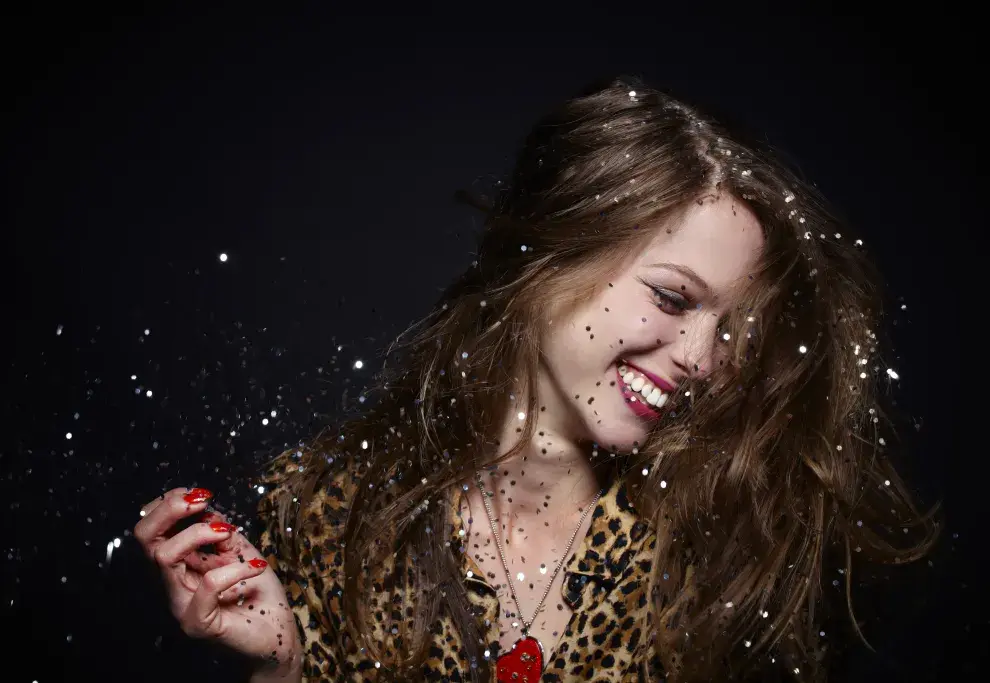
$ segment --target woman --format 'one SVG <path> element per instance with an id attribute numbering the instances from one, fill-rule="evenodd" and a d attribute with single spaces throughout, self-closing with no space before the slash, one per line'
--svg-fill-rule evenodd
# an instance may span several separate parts
<path id="1" fill-rule="evenodd" d="M 426 318 L 392 347 L 374 407 L 274 459 L 262 485 L 265 528 L 257 547 L 213 516 L 172 536 L 173 524 L 207 510 L 207 491 L 176 489 L 148 506 L 134 533 L 164 570 L 177 617 L 191 636 L 214 637 L 251 656 L 266 659 L 253 680 L 694 681 L 767 676 L 772 669 L 802 681 L 823 676 L 816 604 L 849 595 L 853 557 L 897 562 L 915 559 L 933 544 L 937 525 L 916 513 L 887 460 L 877 389 L 897 378 L 879 356 L 879 306 L 863 251 L 814 190 L 761 150 L 693 108 L 626 77 L 592 88 L 537 124 L 525 143 L 510 182 L 499 185 L 475 261 Z M 215 543 L 215 555 L 196 550 Z"/>

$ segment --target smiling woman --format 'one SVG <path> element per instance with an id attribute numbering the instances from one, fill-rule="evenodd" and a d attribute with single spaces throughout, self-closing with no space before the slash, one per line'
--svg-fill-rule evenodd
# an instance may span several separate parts
<path id="1" fill-rule="evenodd" d="M 816 618 L 825 566 L 837 560 L 850 582 L 854 558 L 897 562 L 917 558 L 932 545 L 937 526 L 915 511 L 887 459 L 876 388 L 889 379 L 882 369 L 877 303 L 865 254 L 816 193 L 772 157 L 693 108 L 630 78 L 593 87 L 537 123 L 520 151 L 515 170 L 491 203 L 476 262 L 446 290 L 432 312 L 397 341 L 378 380 L 375 406 L 273 459 L 264 480 L 262 552 L 286 588 L 301 640 L 286 652 L 273 650 L 277 674 L 317 680 L 638 680 L 701 681 L 766 676 L 772 668 L 798 680 L 817 680 L 824 670 Z"/>

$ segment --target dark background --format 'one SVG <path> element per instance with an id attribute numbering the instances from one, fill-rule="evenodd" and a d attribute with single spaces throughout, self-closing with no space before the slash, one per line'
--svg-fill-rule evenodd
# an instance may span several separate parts
<path id="1" fill-rule="evenodd" d="M 785 6 L 746 16 L 708 4 L 696 16 L 652 5 L 566 5 L 554 14 L 503 5 L 410 8 L 406 14 L 381 17 L 370 3 L 367 16 L 313 10 L 290 16 L 236 8 L 189 13 L 131 9 L 127 15 L 91 6 L 75 16 L 48 9 L 2 21 L 3 81 L 3 337 L 14 347 L 5 357 L 0 409 L 0 492 L 2 496 L 1 679 L 12 682 L 99 679 L 103 681 L 246 680 L 241 661 L 221 651 L 183 638 L 169 614 L 157 578 L 128 535 L 141 505 L 174 485 L 203 485 L 217 492 L 217 504 L 247 525 L 258 497 L 247 482 L 259 458 L 304 438 L 336 411 L 356 405 L 388 339 L 427 311 L 443 286 L 470 262 L 479 216 L 452 201 L 453 193 L 508 170 L 514 151 L 534 119 L 596 77 L 630 72 L 708 107 L 729 112 L 786 152 L 859 228 L 889 281 L 892 300 L 908 307 L 893 317 L 906 470 L 925 502 L 943 498 L 948 524 L 936 553 L 911 567 L 861 573 L 857 613 L 877 654 L 852 643 L 842 628 L 828 634 L 836 654 L 833 680 L 906 681 L 964 680 L 987 668 L 987 602 L 981 567 L 986 450 L 978 436 L 981 397 L 985 205 L 980 23 L 944 4 L 916 15 L 796 11 Z M 106 545 L 120 539 L 108 563 Z"/>

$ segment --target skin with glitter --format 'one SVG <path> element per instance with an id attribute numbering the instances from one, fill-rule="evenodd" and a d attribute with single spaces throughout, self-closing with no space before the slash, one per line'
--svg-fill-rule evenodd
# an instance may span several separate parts
<path id="1" fill-rule="evenodd" d="M 545 501 L 590 501 L 606 482 L 589 456 L 590 444 L 607 444 L 615 450 L 628 452 L 645 441 L 656 420 L 633 409 L 633 405 L 658 416 L 660 412 L 644 400 L 642 387 L 655 387 L 657 382 L 645 382 L 633 393 L 617 373 L 620 366 L 641 377 L 631 363 L 664 381 L 664 393 L 671 395 L 688 377 L 701 378 L 712 369 L 721 350 L 715 340 L 719 321 L 739 283 L 754 272 L 763 240 L 755 215 L 729 196 L 692 205 L 675 235 L 660 231 L 597 294 L 564 317 L 551 314 L 552 325 L 540 345 L 544 350 L 538 376 L 541 409 L 535 417 L 539 437 L 499 468 L 499 493 L 490 502 L 514 573 L 531 576 L 518 597 L 523 618 L 529 621 L 551 575 L 538 575 L 536 566 L 557 566 L 564 543 L 577 523 L 579 505 L 550 516 Z M 552 645 L 563 631 L 571 612 L 558 600 L 530 630 L 546 645 Z M 479 559 L 482 568 L 504 574 L 492 531 L 483 523 L 471 526 L 471 541 L 484 548 Z M 487 519 L 478 488 L 469 491 L 464 514 L 475 521 Z M 521 631 L 518 617 L 505 622 L 499 639 L 503 650 L 510 652 Z M 511 443 L 520 419 L 511 409 L 503 422 L 501 442 Z M 515 607 L 505 580 L 499 596 L 504 605 Z M 527 397 L 522 394 L 516 404 L 525 405 Z M 547 556 L 532 549 L 549 549 Z"/>
<path id="2" fill-rule="evenodd" d="M 300 663 L 294 622 L 283 587 L 266 562 L 236 527 L 207 507 L 214 494 L 205 488 L 171 490 L 143 507 L 133 534 L 148 557 L 160 567 L 168 591 L 171 610 L 187 635 L 217 640 L 259 661 L 256 681 L 275 680 L 285 672 L 297 677 Z M 176 533 L 172 530 L 179 521 L 193 516 L 199 521 Z M 208 544 L 216 549 L 208 554 L 200 548 Z"/>
<path id="3" fill-rule="evenodd" d="M 797 679 L 814 678 L 823 644 L 799 620 L 819 601 L 825 555 L 848 547 L 846 577 L 855 552 L 893 561 L 917 558 L 932 545 L 937 528 L 929 518 L 918 525 L 919 535 L 889 536 L 878 531 L 917 517 L 886 456 L 878 389 L 897 375 L 882 366 L 871 269 L 861 244 L 830 212 L 824 199 L 760 146 L 748 143 L 703 113 L 631 78 L 596 84 L 537 123 L 521 150 L 513 174 L 485 200 L 462 195 L 488 215 L 475 262 L 445 291 L 432 312 L 398 339 L 372 389 L 380 399 L 372 407 L 274 458 L 265 472 L 261 547 L 239 545 L 245 555 L 265 555 L 277 568 L 246 579 L 261 582 L 275 629 L 288 623 L 284 587 L 305 643 L 279 639 L 278 664 L 257 674 L 333 681 L 386 671 L 397 680 L 440 679 L 456 667 L 462 680 L 533 680 L 592 676 L 633 676 L 676 681 L 727 680 L 729 672 L 780 670 Z M 169 507 L 140 531 L 165 573 L 213 529 L 160 539 L 185 512 Z M 580 563 L 597 559 L 611 536 L 623 541 L 607 559 L 623 586 L 579 577 Z M 260 628 L 227 644 L 257 656 L 269 649 L 273 633 Z M 476 590 L 497 596 L 497 609 L 482 621 Z M 214 609 L 212 598 L 179 592 L 179 603 Z"/>

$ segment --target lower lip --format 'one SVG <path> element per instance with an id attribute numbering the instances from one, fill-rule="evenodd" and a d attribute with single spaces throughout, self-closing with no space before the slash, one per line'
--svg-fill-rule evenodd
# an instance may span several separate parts
<path id="1" fill-rule="evenodd" d="M 616 368 L 618 379 L 619 387 L 625 403 L 634 414 L 643 419 L 654 421 L 660 419 L 660 412 L 647 404 L 641 393 L 635 392 L 623 381 L 622 376 Z"/>

